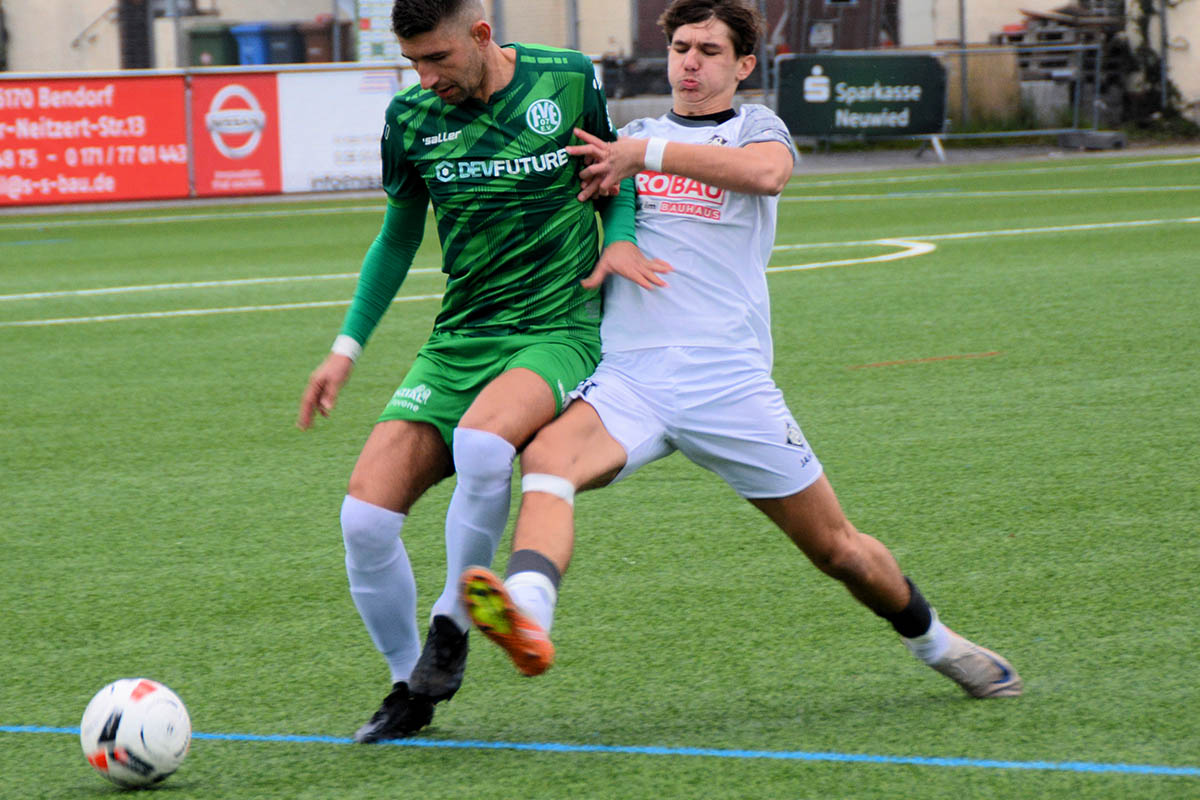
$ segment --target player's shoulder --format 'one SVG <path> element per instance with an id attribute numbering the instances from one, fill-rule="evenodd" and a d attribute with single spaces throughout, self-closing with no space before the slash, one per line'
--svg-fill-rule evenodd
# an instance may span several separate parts
<path id="1" fill-rule="evenodd" d="M 782 125 L 782 120 L 773 109 L 763 104 L 745 103 L 740 106 L 738 110 L 738 116 L 748 122 L 767 123 L 777 122 Z"/>
<path id="2" fill-rule="evenodd" d="M 625 124 L 618 132 L 620 136 L 636 138 L 643 138 L 664 133 L 671 125 L 669 115 L 664 115 L 656 118 L 650 117 L 637 118 Z"/>
<path id="3" fill-rule="evenodd" d="M 555 71 L 586 72 L 589 76 L 595 73 L 591 58 L 578 51 L 540 44 L 522 43 L 515 43 L 510 44 L 517 50 L 519 56 L 532 68 L 542 71 Z"/>

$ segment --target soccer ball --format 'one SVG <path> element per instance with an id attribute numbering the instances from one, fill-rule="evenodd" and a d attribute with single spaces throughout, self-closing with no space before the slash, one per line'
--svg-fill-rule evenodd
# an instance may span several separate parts
<path id="1" fill-rule="evenodd" d="M 175 772 L 188 752 L 191 738 L 191 722 L 185 706 L 177 695 L 161 683 L 145 678 L 125 678 L 110 683 L 96 694 L 85 709 L 80 726 L 81 745 L 86 759 L 96 771 L 121 787 L 130 788 L 148 785 L 162 780 Z"/>

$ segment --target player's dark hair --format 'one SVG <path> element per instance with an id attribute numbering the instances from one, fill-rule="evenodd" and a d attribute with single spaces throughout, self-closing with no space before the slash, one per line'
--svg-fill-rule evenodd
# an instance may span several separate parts
<path id="1" fill-rule="evenodd" d="M 758 40 L 764 29 L 764 20 L 758 9 L 741 0 L 674 0 L 658 19 L 657 23 L 664 33 L 669 46 L 676 30 L 683 25 L 705 22 L 714 17 L 723 22 L 730 28 L 734 50 L 738 57 L 754 54 Z"/>
<path id="2" fill-rule="evenodd" d="M 476 5 L 479 0 L 394 0 L 392 11 L 392 30 L 400 38 L 408 38 L 434 30 L 445 20 L 455 17 L 472 5 Z"/>

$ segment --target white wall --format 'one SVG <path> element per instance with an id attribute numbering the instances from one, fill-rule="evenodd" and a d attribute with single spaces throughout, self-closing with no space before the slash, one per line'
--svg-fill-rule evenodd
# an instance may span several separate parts
<path id="1" fill-rule="evenodd" d="M 233 22 L 284 22 L 313 20 L 319 14 L 331 14 L 333 6 L 332 0 L 216 0 L 216 6 L 219 10 L 221 20 Z M 200 0 L 200 8 L 206 7 L 206 0 Z M 339 15 L 345 19 L 350 15 L 343 11 Z"/>
<path id="2" fill-rule="evenodd" d="M 1168 19 L 1168 32 L 1170 43 L 1168 54 L 1169 78 L 1178 88 L 1184 100 L 1185 114 L 1196 123 L 1200 125 L 1200 2 L 1183 2 L 1171 9 Z"/>
<path id="3" fill-rule="evenodd" d="M 613 55 L 628 55 L 632 50 L 632 3 L 627 0 L 623 2 L 599 2 L 595 0 L 580 0 L 578 12 L 579 22 L 579 50 L 592 56 Z"/>
<path id="4" fill-rule="evenodd" d="M 120 67 L 119 44 L 114 3 L 110 0 L 5 0 L 4 7 L 9 39 L 8 68 L 12 71 L 43 71 L 114 70 Z"/>

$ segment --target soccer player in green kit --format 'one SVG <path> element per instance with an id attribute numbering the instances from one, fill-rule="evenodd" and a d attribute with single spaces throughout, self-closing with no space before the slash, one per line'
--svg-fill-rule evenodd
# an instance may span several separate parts
<path id="1" fill-rule="evenodd" d="M 594 205 L 579 202 L 578 166 L 564 152 L 576 126 L 610 141 L 616 138 L 590 61 L 579 53 L 547 47 L 495 43 L 479 0 L 395 0 L 392 26 L 421 83 L 398 94 L 388 107 L 382 140 L 383 184 L 389 200 L 382 229 L 366 255 L 353 301 L 329 355 L 311 376 L 300 405 L 298 426 L 307 430 L 317 412 L 327 416 L 371 332 L 392 301 L 421 242 L 428 205 L 433 202 L 447 280 L 443 301 L 430 337 L 374 427 L 351 474 L 340 516 L 351 594 L 370 635 L 389 665 L 393 687 L 376 713 L 354 735 L 359 743 L 412 735 L 431 721 L 434 704 L 450 698 L 461 685 L 470 623 L 457 592 L 457 578 L 468 565 L 491 563 L 507 521 L 514 456 L 536 431 L 562 411 L 569 391 L 590 374 L 599 357 L 600 298 L 591 287 L 610 271 L 651 277 L 666 265 L 645 260 L 633 242 L 633 188 L 597 204 L 604 221 L 606 248 L 597 263 L 598 229 Z M 456 471 L 457 483 L 446 517 L 447 578 L 443 593 L 434 604 L 426 644 L 419 648 L 415 581 L 399 532 L 410 507 L 429 487 Z"/>

